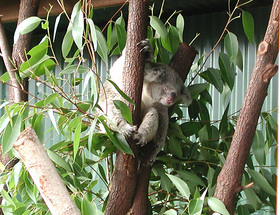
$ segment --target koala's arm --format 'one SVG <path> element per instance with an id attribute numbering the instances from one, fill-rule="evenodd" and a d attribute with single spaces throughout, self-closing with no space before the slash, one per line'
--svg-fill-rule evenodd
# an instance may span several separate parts
<path id="1" fill-rule="evenodd" d="M 160 152 L 164 145 L 166 139 L 168 126 L 169 123 L 168 108 L 167 106 L 160 104 L 162 103 L 155 102 L 151 107 L 147 109 L 144 116 L 141 124 L 137 132 L 135 137 L 139 140 L 138 144 L 142 146 L 153 139 L 154 145 L 153 151 L 148 159 L 148 163 L 149 165 L 153 164 L 155 160 L 158 153 Z"/>

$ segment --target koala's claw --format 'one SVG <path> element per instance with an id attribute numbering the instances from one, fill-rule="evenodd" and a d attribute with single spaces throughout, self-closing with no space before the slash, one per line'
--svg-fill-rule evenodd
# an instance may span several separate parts
<path id="1" fill-rule="evenodd" d="M 149 39 L 144 39 L 146 40 L 143 40 L 138 43 L 137 42 L 137 46 L 141 46 L 142 47 L 140 51 L 140 52 L 144 52 L 147 53 L 147 60 L 152 62 L 153 60 L 153 53 L 152 55 L 153 49 L 149 41 Z"/>
<path id="2" fill-rule="evenodd" d="M 147 141 L 145 137 L 138 132 L 136 132 L 133 137 L 134 140 L 138 140 L 138 143 L 137 141 L 136 145 L 140 145 L 142 147 L 147 144 Z"/>
<path id="3" fill-rule="evenodd" d="M 137 126 L 132 126 L 128 124 L 127 126 L 123 127 L 122 132 L 125 137 L 129 137 L 134 136 L 134 135 L 137 131 Z"/>

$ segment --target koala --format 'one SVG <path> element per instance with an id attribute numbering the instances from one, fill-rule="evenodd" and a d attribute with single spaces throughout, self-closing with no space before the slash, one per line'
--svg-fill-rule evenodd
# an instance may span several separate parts
<path id="1" fill-rule="evenodd" d="M 144 40 L 137 44 L 142 47 L 141 51 L 147 52 L 147 62 L 145 63 L 143 87 L 142 92 L 141 105 L 142 121 L 138 129 L 135 125 L 130 125 L 124 118 L 119 110 L 113 105 L 113 100 L 123 100 L 122 96 L 117 91 L 113 85 L 107 81 L 104 84 L 104 93 L 101 93 L 100 99 L 101 103 L 100 105 L 103 110 L 106 110 L 108 118 L 112 121 L 113 126 L 109 125 L 111 129 L 121 133 L 125 136 L 129 136 L 137 140 L 137 144 L 142 146 L 154 139 L 155 151 L 150 159 L 151 164 L 155 161 L 156 156 L 163 146 L 166 138 L 169 121 L 168 108 L 176 103 L 182 103 L 188 106 L 192 103 L 192 99 L 188 90 L 184 85 L 183 82 L 177 73 L 172 68 L 165 64 L 161 63 L 155 63 L 151 62 L 152 58 L 152 49 L 148 40 Z M 122 73 L 124 65 L 125 54 L 125 50 L 124 50 L 121 57 L 114 63 L 110 71 L 111 80 L 121 89 L 123 88 L 122 79 Z"/>

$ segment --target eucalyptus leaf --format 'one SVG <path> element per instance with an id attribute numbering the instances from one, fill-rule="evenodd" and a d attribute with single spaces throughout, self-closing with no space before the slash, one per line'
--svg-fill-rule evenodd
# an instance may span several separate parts
<path id="1" fill-rule="evenodd" d="M 176 176 L 168 174 L 166 174 L 169 178 L 179 191 L 182 195 L 183 196 L 187 199 L 189 199 L 190 195 L 190 191 L 188 185 L 183 180 Z"/>
<path id="2" fill-rule="evenodd" d="M 219 200 L 219 199 L 212 197 L 208 197 L 207 200 L 207 202 L 209 206 L 211 209 L 212 210 L 215 212 L 217 212 L 224 215 L 230 215 L 222 201 Z"/>
<path id="3" fill-rule="evenodd" d="M 115 106 L 119 111 L 120 109 L 120 111 L 122 115 L 128 123 L 132 124 L 132 117 L 129 107 L 123 102 L 119 100 L 113 100 L 113 102 Z"/>
<path id="4" fill-rule="evenodd" d="M 20 34 L 26 34 L 32 31 L 37 28 L 40 23 L 41 23 L 42 19 L 38 17 L 34 16 L 32 16 L 24 20 L 17 26 L 14 36 L 14 44 L 16 43 L 18 39 Z"/>
<path id="5" fill-rule="evenodd" d="M 79 10 L 75 17 L 73 21 L 72 34 L 74 41 L 78 48 L 78 49 L 82 49 L 83 41 L 84 22 L 83 17 L 83 12 L 80 10 Z"/>
<path id="6" fill-rule="evenodd" d="M 242 22 L 244 31 L 246 36 L 250 42 L 252 45 L 254 41 L 254 20 L 252 16 L 249 12 L 243 10 L 242 13 Z"/>
<path id="7" fill-rule="evenodd" d="M 167 38 L 168 32 L 163 22 L 158 18 L 154 16 L 150 16 L 150 24 L 153 29 L 157 32 L 159 36 L 163 38 L 164 42 Z"/>

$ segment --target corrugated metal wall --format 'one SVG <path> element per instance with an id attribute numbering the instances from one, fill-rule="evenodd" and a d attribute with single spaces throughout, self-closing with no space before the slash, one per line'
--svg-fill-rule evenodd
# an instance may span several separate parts
<path id="1" fill-rule="evenodd" d="M 237 35 L 244 61 L 244 69 L 242 73 L 240 70 L 237 71 L 236 82 L 234 89 L 230 96 L 230 108 L 229 113 L 233 113 L 240 110 L 245 93 L 250 79 L 250 75 L 254 65 L 257 49 L 257 45 L 263 37 L 269 17 L 270 7 L 263 7 L 261 8 L 255 8 L 250 11 L 254 17 L 255 23 L 255 44 L 250 45 L 244 34 L 241 23 L 241 19 L 237 19 L 230 24 L 230 30 Z M 226 13 L 214 13 L 212 14 L 207 14 L 196 16 L 185 17 L 185 33 L 186 43 L 190 42 L 194 37 L 196 33 L 200 33 L 200 35 L 193 44 L 198 51 L 200 56 L 204 53 L 209 53 L 209 52 L 219 37 L 226 22 L 227 18 Z M 277 77 L 275 76 L 272 80 L 268 91 L 268 95 L 262 109 L 264 111 L 274 111 L 277 107 Z M 212 120 L 220 119 L 224 110 L 224 106 L 220 94 L 212 87 L 210 93 L 213 99 L 213 104 L 210 108 L 210 114 Z M 30 93 L 37 96 L 43 92 L 50 91 L 43 86 L 36 86 L 35 81 L 30 81 L 29 88 Z M 210 57 L 205 67 L 218 67 L 218 51 L 223 50 L 223 45 L 219 45 L 216 52 Z M 7 86 L 0 84 L 1 105 L 7 98 Z M 106 66 L 98 59 L 98 70 L 101 71 L 101 75 L 104 80 L 107 70 Z M 48 145 L 61 139 L 60 135 L 52 135 L 48 140 Z M 275 162 L 272 156 L 269 156 L 270 164 L 275 166 Z M 50 121 L 46 121 L 45 126 L 46 130 L 51 127 Z M 194 83 L 205 82 L 201 78 L 197 78 Z M 1 63 L 0 68 L 0 76 L 5 70 Z M 3 109 L 1 109 L 0 114 L 3 115 Z M 272 171 L 276 171 L 273 167 Z M 273 115 L 276 115 L 275 111 Z"/>

